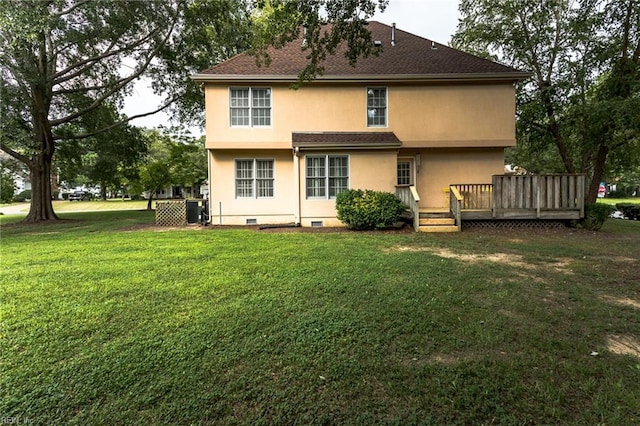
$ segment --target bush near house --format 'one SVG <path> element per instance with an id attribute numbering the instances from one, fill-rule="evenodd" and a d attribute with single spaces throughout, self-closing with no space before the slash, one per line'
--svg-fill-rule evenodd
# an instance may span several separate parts
<path id="1" fill-rule="evenodd" d="M 353 189 L 341 192 L 337 197 L 336 202 L 337 218 L 353 229 L 361 230 L 372 229 L 381 229 L 389 227 L 399 220 L 399 216 L 406 208 L 400 199 L 392 193 L 369 190 Z"/>
<path id="2" fill-rule="evenodd" d="M 640 204 L 624 203 L 618 203 L 615 207 L 627 218 L 633 220 L 640 220 Z"/>

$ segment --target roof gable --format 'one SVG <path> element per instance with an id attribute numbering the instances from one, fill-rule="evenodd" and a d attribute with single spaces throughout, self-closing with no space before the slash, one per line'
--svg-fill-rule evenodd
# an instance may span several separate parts
<path id="1" fill-rule="evenodd" d="M 392 46 L 392 27 L 372 20 L 368 25 L 373 40 L 381 42 L 380 55 L 359 58 L 355 66 L 350 65 L 344 55 L 344 49 L 340 50 L 334 55 L 328 56 L 323 63 L 324 73 L 319 79 L 346 78 L 360 76 L 374 76 L 392 78 L 402 76 L 406 78 L 437 76 L 448 76 L 452 78 L 468 78 L 481 75 L 516 80 L 528 77 L 527 73 L 457 50 L 396 28 L 395 33 L 395 42 Z M 295 79 L 307 64 L 307 51 L 303 50 L 302 36 L 279 49 L 269 48 L 267 51 L 271 59 L 270 66 L 257 66 L 255 57 L 243 52 L 197 75 L 195 79 L 218 79 L 222 77 L 247 77 L 258 78 L 275 77 Z"/>

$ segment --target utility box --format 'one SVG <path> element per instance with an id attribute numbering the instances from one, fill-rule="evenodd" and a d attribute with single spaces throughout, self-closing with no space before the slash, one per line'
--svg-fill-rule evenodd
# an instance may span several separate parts
<path id="1" fill-rule="evenodd" d="M 199 202 L 196 200 L 186 200 L 186 206 L 187 224 L 198 224 L 200 221 L 200 211 Z"/>

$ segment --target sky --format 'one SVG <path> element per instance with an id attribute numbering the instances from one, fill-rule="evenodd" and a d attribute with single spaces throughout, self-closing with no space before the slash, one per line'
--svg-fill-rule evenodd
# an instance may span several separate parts
<path id="1" fill-rule="evenodd" d="M 397 28 L 443 44 L 448 44 L 457 27 L 459 16 L 458 8 L 459 0 L 390 0 L 389 4 L 384 13 L 378 13 L 371 19 L 390 25 L 395 22 Z M 133 95 L 126 100 L 123 112 L 129 116 L 153 110 L 161 103 L 161 98 L 155 96 L 150 88 L 150 82 L 142 80 L 136 84 Z M 165 126 L 170 125 L 170 117 L 162 112 L 154 115 L 131 121 L 133 125 L 152 128 L 161 124 Z M 197 136 L 203 133 L 200 129 L 189 129 Z"/>

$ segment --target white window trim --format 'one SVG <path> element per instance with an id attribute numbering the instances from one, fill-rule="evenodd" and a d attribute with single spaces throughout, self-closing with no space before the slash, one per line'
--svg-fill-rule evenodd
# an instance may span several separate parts
<path id="1" fill-rule="evenodd" d="M 388 112 L 389 108 L 388 96 L 389 92 L 388 87 L 382 86 L 370 86 L 366 87 L 365 96 L 365 124 L 367 128 L 389 128 L 389 116 Z M 368 112 L 369 108 L 368 101 L 368 93 L 369 89 L 385 89 L 385 125 L 369 125 L 368 118 Z"/>
<path id="2" fill-rule="evenodd" d="M 234 175 L 234 193 L 235 199 L 274 199 L 276 192 L 276 160 L 273 158 L 266 158 L 259 157 L 255 158 L 234 158 L 234 167 L 233 171 Z M 272 161 L 273 167 L 273 196 L 258 196 L 257 185 L 257 161 Z M 237 193 L 237 161 L 252 161 L 252 196 L 238 196 Z"/>
<path id="3" fill-rule="evenodd" d="M 305 198 L 309 200 L 334 200 L 337 196 L 329 196 L 330 190 L 329 185 L 329 181 L 331 177 L 329 175 L 329 157 L 346 157 L 347 161 L 347 168 L 348 172 L 347 179 L 347 189 L 350 189 L 351 178 L 350 159 L 350 155 L 346 154 L 313 154 L 309 155 L 306 155 L 304 164 L 305 176 L 304 182 L 305 182 L 304 192 L 305 194 Z M 307 172 L 307 158 L 325 158 L 325 174 L 324 178 L 325 182 L 325 196 L 308 196 L 307 189 L 307 181 L 308 177 Z"/>
<path id="4" fill-rule="evenodd" d="M 228 108 L 229 126 L 232 128 L 271 128 L 273 125 L 273 109 L 274 111 L 273 102 L 273 90 L 271 87 L 253 86 L 233 86 L 229 87 L 228 94 Z M 232 97 L 231 94 L 233 89 L 237 90 L 241 90 L 245 89 L 249 90 L 249 125 L 240 125 L 232 124 L 232 120 L 231 113 L 232 109 L 231 102 Z M 253 119 L 252 90 L 255 89 L 264 89 L 269 90 L 270 108 L 269 106 L 270 114 L 270 125 L 253 125 Z"/>
<path id="5" fill-rule="evenodd" d="M 404 162 L 409 163 L 409 175 L 410 183 L 401 185 L 397 182 L 397 166 L 396 169 L 396 186 L 408 186 L 415 185 L 416 177 L 415 168 L 415 158 L 413 157 L 398 157 L 397 159 L 397 163 Z"/>

